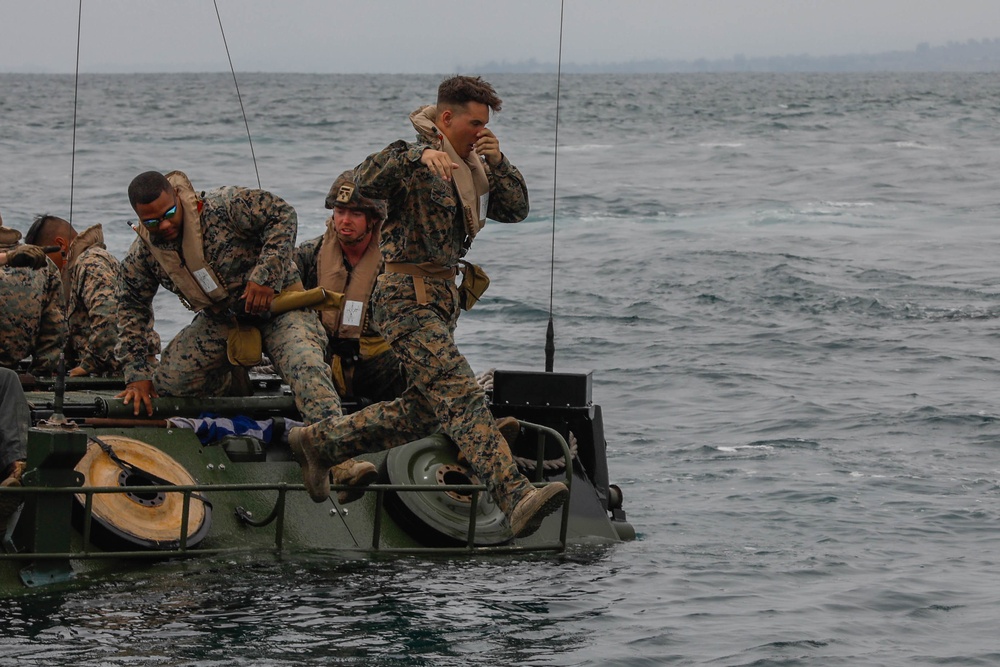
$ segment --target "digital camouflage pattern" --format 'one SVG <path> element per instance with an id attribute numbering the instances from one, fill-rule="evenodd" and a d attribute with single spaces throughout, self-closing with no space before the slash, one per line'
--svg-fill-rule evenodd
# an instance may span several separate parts
<path id="1" fill-rule="evenodd" d="M 0 366 L 16 370 L 21 360 L 31 356 L 33 361 L 28 371 L 41 375 L 55 375 L 60 354 L 65 346 L 67 335 L 63 288 L 59 270 L 50 259 L 42 269 L 0 267 L 0 302 L 3 306 L 3 315 L 0 319 Z M 0 228 L 0 253 L 15 248 L 21 233 L 9 228 Z"/>
<path id="2" fill-rule="evenodd" d="M 69 335 L 66 351 L 67 359 L 67 368 L 82 367 L 92 376 L 113 376 L 121 374 L 121 367 L 115 355 L 115 349 L 118 339 L 118 318 L 116 300 L 116 292 L 119 281 L 119 262 L 104 246 L 101 240 L 80 234 L 73 242 L 74 247 L 79 242 L 86 244 L 79 252 L 73 262 L 66 265 L 65 274 L 68 290 L 67 312 Z"/>
<path id="3" fill-rule="evenodd" d="M 146 324 L 152 319 L 152 299 L 160 285 L 180 296 L 181 292 L 138 237 L 121 263 L 122 279 L 118 292 L 120 339 L 118 353 L 127 383 L 151 378 L 159 394 L 205 395 L 217 392 L 224 358 L 226 370 L 230 369 L 224 348 L 232 317 L 201 314 L 166 347 L 155 373 L 146 358 Z M 231 294 L 221 309 L 243 314 L 245 304 L 238 298 L 249 280 L 278 291 L 299 281 L 293 258 L 298 219 L 293 207 L 275 195 L 263 190 L 229 186 L 198 194 L 203 203 L 200 219 L 205 259 Z M 265 349 L 295 395 L 307 422 L 331 415 L 329 405 L 340 405 L 327 366 L 322 362 L 326 343 L 315 311 L 294 311 L 277 316 L 261 327 Z M 152 235 L 152 243 L 180 252 L 180 237 L 171 243 Z M 208 373 L 200 382 L 194 378 L 201 373 Z"/>
<path id="4" fill-rule="evenodd" d="M 388 403 L 376 403 L 348 416 L 315 424 L 303 430 L 304 439 L 321 447 L 324 457 L 335 463 L 375 447 L 389 448 L 440 430 L 454 441 L 486 486 L 505 515 L 532 489 L 531 484 L 517 469 L 507 445 L 496 426 L 470 365 L 454 343 L 454 331 L 460 311 L 458 291 L 453 280 L 424 278 L 429 303 L 418 304 L 411 275 L 387 273 L 379 277 L 373 300 L 373 321 L 404 366 L 409 386 L 400 398 Z M 465 226 L 453 184 L 436 177 L 419 161 L 422 153 L 431 144 L 398 142 L 367 158 L 355 171 L 355 180 L 364 196 L 388 201 L 388 217 L 383 226 L 380 247 L 386 262 L 430 263 L 453 268 L 465 252 Z M 489 217 L 505 222 L 520 222 L 528 213 L 527 188 L 519 172 L 505 158 L 490 173 Z"/>
<path id="5" fill-rule="evenodd" d="M 266 191 L 228 186 L 200 193 L 204 203 L 201 219 L 205 258 L 229 289 L 231 296 L 225 306 L 236 312 L 242 311 L 243 305 L 238 298 L 248 280 L 278 290 L 298 280 L 291 260 L 297 228 L 297 219 L 294 209 L 282 199 Z M 121 264 L 122 276 L 119 292 L 120 349 L 118 355 L 123 363 L 126 382 L 152 378 L 152 370 L 146 359 L 145 323 L 152 320 L 152 299 L 160 285 L 180 296 L 180 291 L 160 265 L 155 260 L 141 239 L 136 238 Z M 153 244 L 180 252 L 180 239 L 168 242 L 153 236 Z"/>
<path id="6" fill-rule="evenodd" d="M 452 280 L 424 279 L 431 304 L 423 306 L 417 303 L 411 276 L 399 274 L 380 275 L 374 302 L 376 323 L 404 365 L 410 384 L 401 397 L 391 402 L 373 404 L 344 418 L 322 421 L 304 430 L 307 441 L 320 443 L 325 455 L 334 463 L 368 451 L 391 448 L 441 430 L 455 442 L 479 477 L 486 483 L 502 511 L 506 513 L 530 490 L 531 484 L 518 470 L 507 445 L 497 429 L 486 403 L 485 393 L 476 380 L 473 370 L 455 345 L 453 335 L 459 312 L 457 288 Z"/>
<path id="7" fill-rule="evenodd" d="M 448 268 L 455 267 L 466 252 L 464 245 L 466 234 L 460 205 L 452 183 L 439 178 L 420 163 L 421 154 L 428 148 L 440 148 L 424 142 L 410 143 L 399 141 L 370 156 L 355 169 L 355 180 L 361 193 L 366 197 L 387 200 L 389 214 L 382 228 L 380 248 L 386 262 L 420 263 L 429 262 Z M 487 167 L 490 189 L 487 217 L 500 222 L 519 222 L 527 216 L 529 209 L 527 187 L 521 174 L 504 156 L 497 167 Z"/>
<path id="8" fill-rule="evenodd" d="M 334 389 L 324 360 L 325 336 L 314 310 L 294 310 L 279 315 L 260 325 L 264 349 L 293 391 L 297 408 L 307 423 L 342 414 L 340 401 Z M 162 353 L 160 363 L 153 375 L 154 385 L 160 395 L 191 396 L 225 395 L 230 387 L 232 367 L 228 360 L 227 343 L 231 324 L 200 314 L 171 340 Z"/>
<path id="9" fill-rule="evenodd" d="M 96 224 L 76 236 L 69 246 L 67 261 L 62 270 L 63 283 L 67 293 L 66 309 L 68 328 L 68 339 L 66 347 L 67 368 L 83 367 L 90 376 L 121 376 L 121 365 L 115 354 L 118 337 L 117 291 L 120 280 L 120 262 L 105 248 L 102 225 Z M 152 322 L 148 322 L 145 338 L 148 342 L 147 355 L 157 355 L 160 351 L 160 338 L 153 329 Z"/>

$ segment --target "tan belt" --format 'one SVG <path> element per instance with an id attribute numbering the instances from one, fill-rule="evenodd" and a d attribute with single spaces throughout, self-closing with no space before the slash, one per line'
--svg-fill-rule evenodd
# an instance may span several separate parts
<path id="1" fill-rule="evenodd" d="M 429 303 L 427 296 L 424 278 L 447 280 L 453 280 L 457 274 L 457 267 L 443 267 L 439 265 L 427 262 L 417 264 L 413 263 L 404 263 L 386 262 L 385 267 L 385 273 L 393 273 L 411 275 L 413 279 L 416 299 L 419 304 L 424 305 Z"/>

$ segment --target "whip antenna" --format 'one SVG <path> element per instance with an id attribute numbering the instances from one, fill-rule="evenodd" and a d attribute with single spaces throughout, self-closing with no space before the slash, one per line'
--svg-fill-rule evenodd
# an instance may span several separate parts
<path id="1" fill-rule="evenodd" d="M 80 51 L 82 16 L 82 4 L 83 0 L 80 0 L 78 14 L 78 27 L 75 74 L 73 116 L 71 167 L 70 201 L 69 206 L 69 222 L 72 223 L 73 219 L 74 185 L 75 185 L 75 151 L 76 141 L 77 119 L 79 76 Z"/>
<path id="2" fill-rule="evenodd" d="M 559 116 L 560 106 L 561 66 L 563 35 L 563 23 L 565 0 L 561 0 L 560 11 L 559 50 L 558 52 L 556 102 L 553 183 L 550 274 L 549 317 L 546 334 L 545 353 L 545 372 L 553 372 L 555 354 L 553 310 L 555 241 L 558 150 Z"/>
<path id="3" fill-rule="evenodd" d="M 261 183 L 248 122 L 239 88 L 235 71 L 226 39 L 220 12 L 218 7 L 217 0 L 213 0 L 225 49 L 230 66 L 237 94 L 246 129 L 259 190 L 262 186 Z"/>

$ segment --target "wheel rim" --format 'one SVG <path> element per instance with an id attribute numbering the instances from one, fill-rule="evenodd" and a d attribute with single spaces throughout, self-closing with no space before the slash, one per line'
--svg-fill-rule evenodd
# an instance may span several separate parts
<path id="1" fill-rule="evenodd" d="M 481 483 L 467 465 L 457 461 L 457 447 L 443 435 L 434 435 L 390 450 L 387 459 L 387 470 L 391 484 L 413 485 L 477 484 Z M 456 543 L 465 544 L 468 539 L 469 518 L 472 509 L 471 494 L 444 489 L 440 491 L 400 492 L 393 494 L 399 503 L 392 503 L 406 515 L 401 523 L 410 527 L 418 539 L 426 537 L 427 528 L 437 536 Z M 511 538 L 503 512 L 497 507 L 489 492 L 478 493 L 474 544 L 482 546 L 506 542 Z"/>

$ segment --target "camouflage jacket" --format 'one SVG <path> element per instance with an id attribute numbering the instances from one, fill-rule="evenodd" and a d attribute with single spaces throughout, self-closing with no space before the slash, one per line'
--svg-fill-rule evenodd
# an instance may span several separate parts
<path id="1" fill-rule="evenodd" d="M 53 375 L 66 342 L 67 328 L 64 310 L 64 292 L 59 270 L 50 259 L 45 269 L 0 267 L 0 302 L 3 308 L 3 315 L 0 319 L 0 366 L 15 369 L 21 360 L 32 356 L 31 373 Z M 3 238 L 0 242 L 0 253 L 14 248 L 21 234 L 15 230 L 5 228 Z"/>
<path id="2" fill-rule="evenodd" d="M 355 169 L 354 179 L 364 197 L 387 200 L 388 216 L 382 227 L 380 248 L 386 262 L 430 263 L 453 268 L 467 251 L 465 224 L 453 183 L 437 177 L 420 162 L 423 151 L 429 148 L 438 148 L 424 138 L 415 143 L 408 143 L 401 140 L 370 156 Z M 487 169 L 490 189 L 487 217 L 500 222 L 519 222 L 527 216 L 529 209 L 526 184 L 520 172 L 503 156 L 499 165 Z"/>
<path id="3" fill-rule="evenodd" d="M 115 348 L 118 338 L 116 295 L 120 269 L 119 261 L 105 248 L 101 225 L 94 225 L 77 236 L 70 246 L 68 262 L 64 268 L 64 280 L 68 291 L 67 308 L 69 336 L 67 347 L 67 368 L 82 367 L 92 376 L 111 376 L 120 374 L 120 366 L 115 356 Z"/>
<path id="4" fill-rule="evenodd" d="M 230 186 L 198 193 L 203 205 L 200 219 L 202 230 L 205 259 L 228 289 L 230 295 L 224 306 L 236 312 L 243 312 L 243 304 L 238 298 L 249 280 L 278 291 L 299 279 L 292 260 L 297 230 L 297 218 L 293 207 L 277 196 L 267 191 Z M 146 339 L 147 323 L 152 320 L 152 301 L 159 285 L 180 296 L 180 292 L 161 265 L 154 259 L 143 241 L 137 237 L 121 264 L 122 278 L 118 289 L 119 348 L 116 354 L 122 363 L 126 382 L 149 379 L 153 373 L 146 359 L 148 343 Z M 180 251 L 180 238 L 169 243 L 153 236 L 153 244 Z"/>

